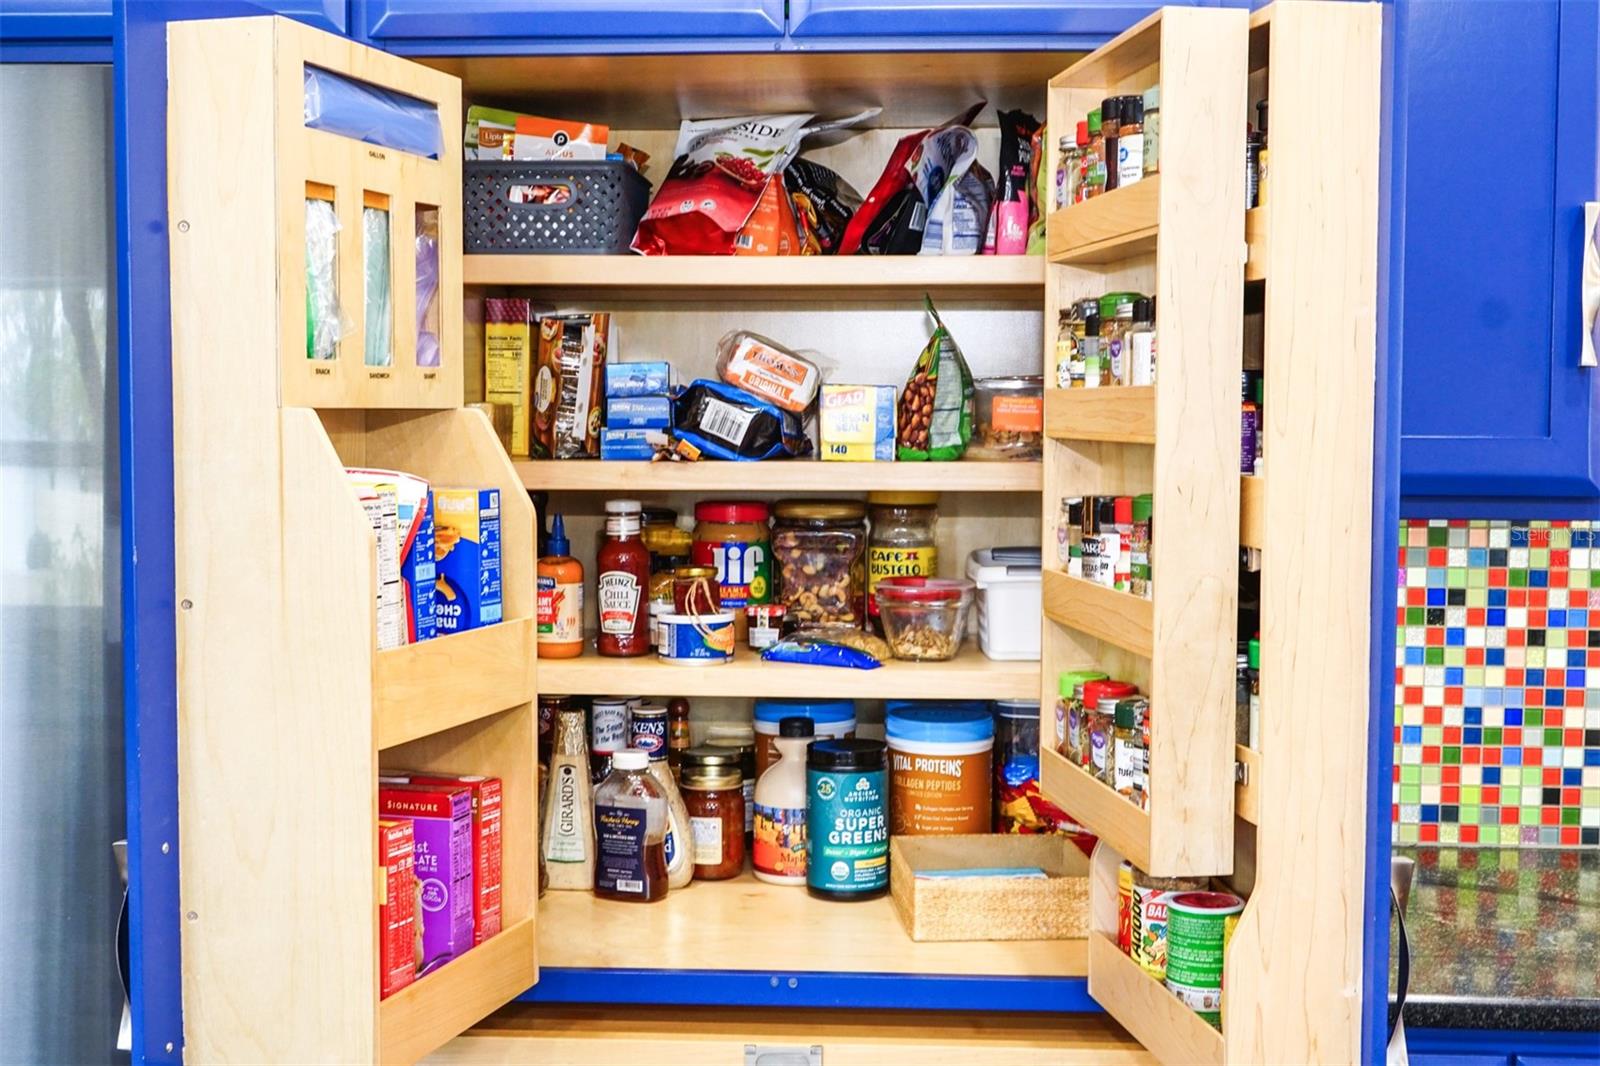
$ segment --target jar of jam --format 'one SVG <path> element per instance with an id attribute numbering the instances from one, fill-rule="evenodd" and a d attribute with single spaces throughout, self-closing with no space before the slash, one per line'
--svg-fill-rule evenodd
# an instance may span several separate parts
<path id="1" fill-rule="evenodd" d="M 779 601 L 785 605 L 783 628 L 785 634 L 806 624 L 823 623 L 862 627 L 866 621 L 867 595 L 865 506 L 855 500 L 788 500 L 775 504 L 772 548 L 776 571 Z"/>
<path id="2" fill-rule="evenodd" d="M 701 616 L 715 613 L 721 610 L 718 577 L 715 569 L 708 566 L 684 566 L 676 569 L 673 575 L 673 600 L 674 612 L 681 615 Z"/>
<path id="3" fill-rule="evenodd" d="M 745 610 L 747 604 L 768 603 L 772 595 L 771 572 L 771 552 L 767 503 L 759 501 L 702 501 L 695 506 L 696 522 L 690 556 L 694 565 L 713 567 L 717 576 L 721 609 L 734 613 L 736 639 L 742 643 L 746 638 L 748 623 Z"/>
<path id="4" fill-rule="evenodd" d="M 732 748 L 703 746 L 682 752 L 680 764 L 680 788 L 688 809 L 695 880 L 721 880 L 736 877 L 743 871 L 745 856 L 743 775 L 738 751 Z"/>

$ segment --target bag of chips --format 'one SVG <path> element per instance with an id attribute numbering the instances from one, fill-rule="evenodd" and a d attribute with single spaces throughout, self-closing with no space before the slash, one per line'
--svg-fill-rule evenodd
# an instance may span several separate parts
<path id="1" fill-rule="evenodd" d="M 732 386 L 702 378 L 692 382 L 674 402 L 674 436 L 688 442 L 699 452 L 720 459 L 746 461 L 807 455 L 812 447 L 799 416 Z"/>
<path id="2" fill-rule="evenodd" d="M 929 297 L 925 296 L 925 306 L 935 322 L 935 330 L 920 354 L 900 396 L 897 417 L 897 457 L 901 460 L 956 460 L 963 455 L 971 438 L 974 412 L 974 388 L 971 373 L 954 338 L 943 324 Z"/>
<path id="3" fill-rule="evenodd" d="M 850 220 L 862 202 L 860 194 L 836 172 L 812 160 L 803 157 L 793 160 L 784 172 L 784 181 L 794 208 L 801 244 L 801 254 L 835 254 Z"/>
<path id="4" fill-rule="evenodd" d="M 902 137 L 896 144 L 884 169 L 871 191 L 851 219 L 841 240 L 838 254 L 849 255 L 864 252 L 879 254 L 915 254 L 920 248 L 926 206 L 912 186 L 911 160 L 925 138 L 936 131 L 956 126 L 968 126 L 986 104 L 980 101 L 933 130 L 920 130 Z"/>

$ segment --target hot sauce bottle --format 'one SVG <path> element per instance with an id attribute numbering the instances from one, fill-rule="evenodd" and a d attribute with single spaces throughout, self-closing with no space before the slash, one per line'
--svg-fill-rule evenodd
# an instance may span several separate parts
<path id="1" fill-rule="evenodd" d="M 602 656 L 631 657 L 649 654 L 651 650 L 646 592 L 649 581 L 649 554 L 640 537 L 641 521 L 640 503 L 635 500 L 611 500 L 606 502 L 606 536 L 597 557 L 597 605 L 599 620 L 597 650 Z"/>

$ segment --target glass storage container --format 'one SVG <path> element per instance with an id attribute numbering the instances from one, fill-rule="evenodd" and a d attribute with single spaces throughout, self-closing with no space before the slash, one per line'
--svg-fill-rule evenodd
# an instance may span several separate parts
<path id="1" fill-rule="evenodd" d="M 975 593 L 975 583 L 968 579 L 948 579 L 905 577 L 886 579 L 878 584 L 876 598 L 890 648 L 897 659 L 936 661 L 954 659 L 966 634 L 968 613 Z"/>
<path id="2" fill-rule="evenodd" d="M 1038 376 L 982 378 L 975 381 L 975 431 L 965 458 L 981 460 L 1041 460 L 1043 451 L 1043 378 Z"/>
<path id="3" fill-rule="evenodd" d="M 825 623 L 863 626 L 866 618 L 866 560 L 867 530 L 864 504 L 850 500 L 792 500 L 775 503 L 772 542 L 778 599 L 785 607 L 783 627 L 785 633 L 807 624 Z"/>

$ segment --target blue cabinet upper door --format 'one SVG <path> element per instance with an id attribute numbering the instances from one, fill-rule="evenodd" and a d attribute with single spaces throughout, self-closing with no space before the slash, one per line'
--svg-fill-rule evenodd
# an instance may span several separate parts
<path id="1" fill-rule="evenodd" d="M 1393 171 L 1391 232 L 1396 240 L 1391 283 L 1391 350 L 1402 362 L 1402 495 L 1600 497 L 1600 369 L 1580 367 L 1583 204 L 1597 198 L 1597 59 L 1600 37 L 1596 0 L 1399 0 L 1394 11 Z"/>
<path id="2" fill-rule="evenodd" d="M 1077 0 L 920 0 L 912 5 L 896 0 L 789 0 L 789 32 L 798 42 L 811 45 L 829 37 L 853 48 L 902 47 L 923 40 L 939 40 L 942 47 L 986 48 L 1023 44 L 1040 48 L 1095 48 L 1160 7 L 1162 0 Z M 1189 6 L 1217 6 L 1222 0 L 1189 0 Z"/>
<path id="3" fill-rule="evenodd" d="M 356 29 L 364 38 L 403 51 L 415 51 L 424 41 L 448 42 L 454 52 L 525 50 L 607 50 L 607 42 L 625 47 L 651 42 L 718 41 L 733 49 L 764 41 L 769 48 L 782 38 L 785 23 L 784 0 L 524 0 L 514 3 L 504 0 L 353 0 Z"/>

